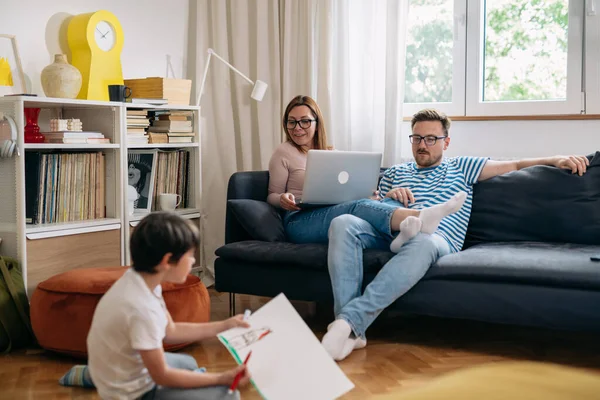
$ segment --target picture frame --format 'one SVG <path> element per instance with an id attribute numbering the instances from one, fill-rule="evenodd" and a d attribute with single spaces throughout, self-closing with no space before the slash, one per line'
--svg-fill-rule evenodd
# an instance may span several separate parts
<path id="1" fill-rule="evenodd" d="M 25 77 L 15 35 L 0 34 L 0 96 L 6 95 L 25 94 L 26 93 L 26 84 Z"/>
<path id="2" fill-rule="evenodd" d="M 129 149 L 128 153 L 127 172 L 128 186 L 134 187 L 139 197 L 134 201 L 134 213 L 149 213 L 152 209 L 152 203 L 154 195 L 154 191 L 158 154 L 155 148 L 147 150 L 143 149 L 133 150 Z"/>

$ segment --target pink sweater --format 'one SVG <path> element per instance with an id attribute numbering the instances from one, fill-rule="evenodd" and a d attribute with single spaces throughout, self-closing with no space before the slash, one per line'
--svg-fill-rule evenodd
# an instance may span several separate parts
<path id="1" fill-rule="evenodd" d="M 269 163 L 269 172 L 270 173 L 267 202 L 276 207 L 280 207 L 280 194 L 288 192 L 294 194 L 297 203 L 302 195 L 302 191 L 304 182 L 307 154 L 299 150 L 290 143 L 286 141 L 277 147 L 272 156 Z"/>

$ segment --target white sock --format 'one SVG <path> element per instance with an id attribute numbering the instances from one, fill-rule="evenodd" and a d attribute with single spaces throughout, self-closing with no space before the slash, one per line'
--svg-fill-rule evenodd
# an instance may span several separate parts
<path id="1" fill-rule="evenodd" d="M 330 326 L 329 330 L 322 339 L 322 345 L 328 353 L 335 361 L 343 358 L 342 356 L 347 349 L 347 340 L 349 339 L 352 332 L 350 325 L 343 319 L 336 319 Z M 347 356 L 352 350 L 352 349 L 345 355 Z"/>
<path id="2" fill-rule="evenodd" d="M 358 338 L 348 338 L 344 344 L 341 353 L 333 360 L 340 361 L 346 358 L 353 350 L 358 349 L 364 348 L 366 345 L 366 340 Z"/>
<path id="3" fill-rule="evenodd" d="M 417 235 L 421 231 L 422 227 L 422 221 L 418 218 L 413 216 L 409 216 L 403 220 L 400 224 L 400 232 L 397 236 L 392 242 L 390 246 L 390 250 L 395 253 L 398 253 L 402 245 Z"/>
<path id="4" fill-rule="evenodd" d="M 440 204 L 421 210 L 419 218 L 422 222 L 421 232 L 428 234 L 434 234 L 443 218 L 458 211 L 463 205 L 467 197 L 467 193 L 461 191 L 453 196 L 451 199 L 444 203 Z"/>
<path id="5" fill-rule="evenodd" d="M 360 338 L 348 337 L 345 342 L 342 349 L 341 353 L 337 355 L 337 358 L 333 358 L 337 361 L 340 361 L 347 357 L 353 350 L 361 349 L 367 346 L 367 340 L 365 337 L 364 339 Z M 329 331 L 333 324 L 333 322 L 328 325 L 327 330 Z"/>

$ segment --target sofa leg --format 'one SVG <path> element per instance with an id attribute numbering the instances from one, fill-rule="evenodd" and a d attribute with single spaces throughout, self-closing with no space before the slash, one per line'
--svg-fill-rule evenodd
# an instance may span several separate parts
<path id="1" fill-rule="evenodd" d="M 232 317 L 235 315 L 236 310 L 235 299 L 236 301 L 235 294 L 236 293 L 231 293 L 230 291 L 229 296 L 229 316 Z"/>

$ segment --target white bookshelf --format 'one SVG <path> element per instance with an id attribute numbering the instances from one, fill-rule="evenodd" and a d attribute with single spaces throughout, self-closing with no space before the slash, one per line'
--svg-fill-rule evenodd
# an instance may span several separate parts
<path id="1" fill-rule="evenodd" d="M 0 254 L 15 257 L 21 262 L 26 287 L 30 296 L 37 284 L 51 276 L 70 269 L 88 267 L 129 265 L 129 238 L 132 230 L 146 214 L 140 213 L 128 216 L 126 196 L 127 190 L 127 164 L 129 151 L 137 149 L 153 149 L 169 151 L 180 149 L 189 151 L 188 208 L 176 211 L 185 218 L 200 221 L 201 195 L 201 158 L 199 120 L 201 108 L 192 106 L 153 105 L 22 96 L 14 97 L 0 97 L 0 111 L 14 118 L 18 129 L 17 144 L 21 156 L 15 155 L 11 158 L 0 158 L 0 236 L 2 240 Z M 105 218 L 46 224 L 26 224 L 25 155 L 29 152 L 60 152 L 61 150 L 103 152 L 105 161 Z M 193 143 L 178 143 L 135 145 L 127 145 L 126 109 L 192 111 L 195 135 Z M 50 118 L 77 118 L 81 120 L 85 131 L 98 131 L 111 140 L 111 144 L 40 144 L 24 143 L 24 130 L 25 122 L 24 109 L 30 107 L 41 108 L 38 124 L 41 131 L 48 131 Z M 90 253 L 102 256 L 89 257 Z"/>

